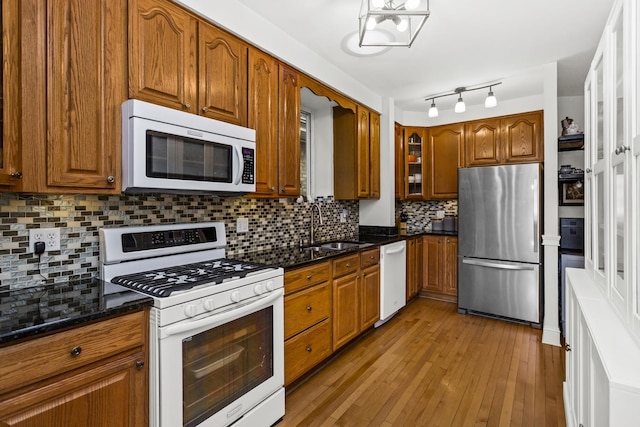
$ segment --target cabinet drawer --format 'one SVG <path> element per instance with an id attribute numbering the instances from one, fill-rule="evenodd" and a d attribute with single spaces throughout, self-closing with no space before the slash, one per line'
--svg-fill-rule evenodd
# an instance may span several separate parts
<path id="1" fill-rule="evenodd" d="M 285 387 L 330 355 L 332 351 L 331 346 L 331 324 L 329 319 L 326 320 L 302 333 L 285 342 Z"/>
<path id="2" fill-rule="evenodd" d="M 380 259 L 380 252 L 379 248 L 363 251 L 360 257 L 360 264 L 363 269 L 370 266 L 378 264 Z"/>
<path id="3" fill-rule="evenodd" d="M 0 349 L 0 376 L 3 380 L 0 385 L 0 394 L 97 361 L 102 359 L 145 344 L 147 327 L 146 316 L 147 311 L 140 311 L 83 326 L 62 332 L 13 345 Z M 78 354 L 74 356 L 74 348 Z"/>
<path id="4" fill-rule="evenodd" d="M 285 272 L 284 278 L 285 288 L 285 294 L 287 294 L 322 282 L 328 280 L 331 276 L 330 265 L 328 260 L 317 264 Z"/>
<path id="5" fill-rule="evenodd" d="M 357 253 L 352 255 L 343 257 L 339 259 L 333 261 L 333 276 L 334 278 L 342 276 L 346 274 L 354 272 L 359 269 L 359 263 L 360 255 L 361 254 Z"/>
<path id="6" fill-rule="evenodd" d="M 331 292 L 330 284 L 327 280 L 326 284 L 321 284 L 285 297 L 284 306 L 284 333 L 285 339 L 287 339 L 324 319 L 329 317 L 331 310 Z"/>

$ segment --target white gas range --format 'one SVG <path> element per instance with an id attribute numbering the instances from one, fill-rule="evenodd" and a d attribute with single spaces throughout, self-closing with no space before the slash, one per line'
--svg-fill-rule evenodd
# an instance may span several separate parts
<path id="1" fill-rule="evenodd" d="M 138 291 L 153 298 L 150 323 L 150 425 L 164 427 L 180 425 L 224 426 L 234 423 L 239 426 L 269 426 L 284 416 L 283 269 L 225 259 L 226 236 L 223 222 L 198 223 L 109 228 L 100 229 L 100 252 L 102 277 L 105 282 L 105 293 Z"/>

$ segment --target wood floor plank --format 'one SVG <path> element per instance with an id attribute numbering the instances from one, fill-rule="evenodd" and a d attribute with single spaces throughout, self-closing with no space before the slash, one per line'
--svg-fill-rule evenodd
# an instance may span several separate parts
<path id="1" fill-rule="evenodd" d="M 476 316 L 458 314 L 454 304 L 418 298 L 406 307 L 390 321 L 350 344 L 321 370 L 287 391 L 286 412 L 279 426 L 494 426 L 565 426 L 561 383 L 564 379 L 564 356 L 560 348 L 541 344 L 541 331 L 522 325 Z"/>

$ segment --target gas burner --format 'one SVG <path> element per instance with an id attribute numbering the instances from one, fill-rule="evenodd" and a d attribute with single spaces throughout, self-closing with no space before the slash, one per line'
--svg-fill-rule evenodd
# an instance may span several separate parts
<path id="1" fill-rule="evenodd" d="M 242 278 L 254 272 L 265 269 L 264 265 L 236 261 L 223 258 L 218 260 L 195 263 L 155 270 L 141 272 L 114 277 L 110 282 L 156 297 L 169 297 L 173 292 L 186 290 L 197 286 L 206 285 L 216 285 L 230 279 Z"/>

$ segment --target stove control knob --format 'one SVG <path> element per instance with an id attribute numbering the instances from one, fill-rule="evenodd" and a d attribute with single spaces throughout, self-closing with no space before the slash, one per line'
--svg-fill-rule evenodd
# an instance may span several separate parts
<path id="1" fill-rule="evenodd" d="M 272 291 L 275 289 L 274 282 L 272 280 L 268 280 L 266 284 L 266 288 L 268 291 Z"/>
<path id="2" fill-rule="evenodd" d="M 214 310 L 215 306 L 215 303 L 213 299 L 206 299 L 203 304 L 205 309 L 205 310 L 210 311 Z"/>
<path id="3" fill-rule="evenodd" d="M 254 292 L 256 295 L 260 295 L 264 293 L 265 291 L 265 289 L 263 285 L 261 284 L 256 284 L 254 288 Z"/>
<path id="4" fill-rule="evenodd" d="M 234 302 L 240 302 L 241 298 L 240 292 L 239 291 L 235 291 L 231 293 L 231 300 Z"/>
<path id="5" fill-rule="evenodd" d="M 197 314 L 197 310 L 196 306 L 192 304 L 189 304 L 184 307 L 184 312 L 187 317 L 193 317 Z"/>

